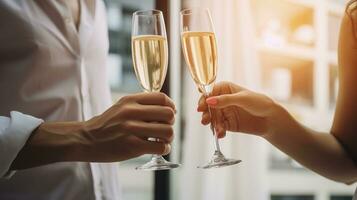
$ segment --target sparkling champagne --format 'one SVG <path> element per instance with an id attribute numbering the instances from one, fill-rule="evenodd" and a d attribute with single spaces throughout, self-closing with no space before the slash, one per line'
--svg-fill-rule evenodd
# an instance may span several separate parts
<path id="1" fill-rule="evenodd" d="M 143 35 L 139 36 L 132 37 L 132 46 L 133 62 L 136 75 L 141 85 L 145 91 L 150 92 L 155 92 L 160 91 L 166 76 L 167 71 L 168 59 L 168 52 L 167 41 L 165 37 L 157 35 Z"/>
<path id="2" fill-rule="evenodd" d="M 216 78 L 217 68 L 217 56 L 216 43 L 215 36 L 213 32 L 193 32 L 190 31 L 182 33 L 182 43 L 183 51 L 186 62 L 188 65 L 192 76 L 195 82 L 200 86 L 205 86 L 209 85 L 214 82 Z"/>

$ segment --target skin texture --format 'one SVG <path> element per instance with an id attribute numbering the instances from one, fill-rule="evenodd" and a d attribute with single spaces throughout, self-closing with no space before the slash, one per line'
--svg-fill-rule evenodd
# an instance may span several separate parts
<path id="1" fill-rule="evenodd" d="M 223 82 L 216 84 L 210 98 L 206 99 L 202 96 L 198 104 L 198 111 L 202 113 L 202 123 L 206 125 L 212 122 L 215 126 L 219 137 L 225 137 L 226 131 L 239 132 L 261 136 L 274 145 L 308 168 L 330 179 L 349 184 L 357 181 L 357 95 L 356 85 L 357 69 L 357 13 L 355 8 L 348 7 L 341 26 L 338 55 L 339 53 L 339 76 L 340 84 L 337 107 L 332 128 L 330 133 L 320 133 L 303 126 L 299 123 L 281 106 L 265 95 L 253 92 L 232 83 L 227 82 Z M 215 111 L 215 115 L 211 119 L 208 112 L 208 106 Z"/>
<path id="2" fill-rule="evenodd" d="M 356 103 L 357 97 L 356 81 L 357 75 L 357 9 L 356 11 L 357 1 L 352 1 L 347 9 L 341 25 L 338 53 L 339 53 L 339 93 L 333 126 L 331 131 L 341 143 L 353 158 L 357 162 L 357 107 Z"/>
<path id="3" fill-rule="evenodd" d="M 172 101 L 163 93 L 141 93 L 124 97 L 118 102 L 102 114 L 84 122 L 59 122 L 43 123 L 32 135 L 25 146 L 20 152 L 10 168 L 13 170 L 24 169 L 56 162 L 71 161 L 100 162 L 110 162 L 126 160 L 140 156 L 144 154 L 157 154 L 164 155 L 169 153 L 171 148 L 170 145 L 173 139 L 173 127 L 175 112 L 175 107 Z M 158 138 L 159 142 L 148 141 L 148 138 Z"/>

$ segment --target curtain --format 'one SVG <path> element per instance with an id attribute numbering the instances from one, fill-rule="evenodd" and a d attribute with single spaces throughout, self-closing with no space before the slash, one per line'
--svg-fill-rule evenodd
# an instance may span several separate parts
<path id="1" fill-rule="evenodd" d="M 213 154 L 214 148 L 213 137 L 210 131 L 209 127 L 202 126 L 200 122 L 201 116 L 196 110 L 199 97 L 199 93 L 186 69 L 184 69 L 183 92 L 183 116 L 185 120 L 184 133 L 184 139 L 182 149 L 183 153 L 182 166 L 174 180 L 179 182 L 179 187 L 175 189 L 175 200 L 265 200 L 269 199 L 268 194 L 267 180 L 268 156 L 268 145 L 263 139 L 242 134 L 232 133 L 228 133 L 226 139 L 220 140 L 223 153 L 228 157 L 242 159 L 242 163 L 235 166 L 208 170 L 197 169 L 197 166 L 206 162 L 210 159 Z M 255 45 L 254 38 L 255 34 L 251 15 L 250 0 L 183 0 L 182 8 L 195 7 L 207 7 L 211 10 L 216 34 L 218 49 L 218 76 L 217 81 L 232 81 L 254 90 L 259 90 L 258 65 L 254 49 Z"/>

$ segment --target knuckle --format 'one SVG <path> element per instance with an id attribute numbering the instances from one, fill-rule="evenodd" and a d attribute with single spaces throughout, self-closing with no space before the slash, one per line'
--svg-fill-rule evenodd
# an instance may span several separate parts
<path id="1" fill-rule="evenodd" d="M 129 112 L 129 109 L 128 111 L 127 106 L 123 106 L 119 108 L 117 112 L 117 115 L 121 118 L 128 116 Z"/>
<path id="2" fill-rule="evenodd" d="M 159 129 L 158 131 L 159 133 L 160 134 L 156 136 L 161 140 L 163 140 L 160 142 L 167 143 L 171 143 L 173 141 L 174 137 L 174 131 L 172 126 L 168 125 L 164 124 L 166 125 L 162 125 Z"/>
<path id="3" fill-rule="evenodd" d="M 123 126 L 125 130 L 130 130 L 128 131 L 135 129 L 136 128 L 136 124 L 132 121 L 127 121 L 123 123 Z"/>
<path id="4" fill-rule="evenodd" d="M 140 112 L 139 111 L 138 107 L 131 104 L 125 104 L 125 106 L 124 104 L 120 110 L 119 114 L 122 116 L 129 116 L 133 114 L 134 113 Z"/>
<path id="5" fill-rule="evenodd" d="M 169 108 L 166 109 L 167 117 L 169 120 L 170 121 L 174 120 L 175 116 L 175 111 L 174 113 L 173 109 Z"/>
<path id="6" fill-rule="evenodd" d="M 169 122 L 170 125 L 173 125 L 175 122 L 175 117 L 173 117 Z"/>
<path id="7" fill-rule="evenodd" d="M 167 130 L 166 133 L 166 135 L 165 135 L 168 141 L 168 142 L 172 142 L 174 138 L 174 132 L 173 127 L 170 126 Z"/>
<path id="8" fill-rule="evenodd" d="M 266 106 L 270 107 L 274 106 L 275 103 L 273 99 L 272 99 L 266 95 L 262 95 L 263 98 L 267 105 Z"/>
<path id="9" fill-rule="evenodd" d="M 127 96 L 123 96 L 119 101 L 120 102 L 125 102 L 125 103 L 129 102 L 133 100 L 133 96 L 131 95 L 125 95 Z"/>
<path id="10" fill-rule="evenodd" d="M 160 104 L 166 104 L 166 103 L 168 99 L 167 95 L 163 93 L 157 93 L 158 97 L 158 100 Z"/>

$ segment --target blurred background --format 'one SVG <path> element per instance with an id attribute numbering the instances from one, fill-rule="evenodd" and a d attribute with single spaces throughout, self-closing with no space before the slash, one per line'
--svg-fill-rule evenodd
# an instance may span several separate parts
<path id="1" fill-rule="evenodd" d="M 226 156 L 244 160 L 240 165 L 221 169 L 200 170 L 195 167 L 207 161 L 214 151 L 209 127 L 200 126 L 200 115 L 196 111 L 199 94 L 186 69 L 181 52 L 179 22 L 179 11 L 184 8 L 198 6 L 207 7 L 211 9 L 218 46 L 218 81 L 226 80 L 235 82 L 253 90 L 265 93 L 281 103 L 302 123 L 316 130 L 328 132 L 332 123 L 338 86 L 337 67 L 337 46 L 340 22 L 344 12 L 346 0 L 170 0 L 105 0 L 107 7 L 110 42 L 109 75 L 114 101 L 127 94 L 141 91 L 132 68 L 131 51 L 131 19 L 133 11 L 147 9 L 159 9 L 164 12 L 168 34 L 170 53 L 169 73 L 163 90 L 173 98 L 178 108 L 175 130 L 176 137 L 170 159 L 183 165 L 180 169 L 163 172 L 149 172 L 135 171 L 134 167 L 147 161 L 150 157 L 144 156 L 120 164 L 120 176 L 125 200 L 267 200 L 351 200 L 356 185 L 349 186 L 327 180 L 306 169 L 262 139 L 241 134 L 230 134 L 221 142 L 223 151 Z"/>

